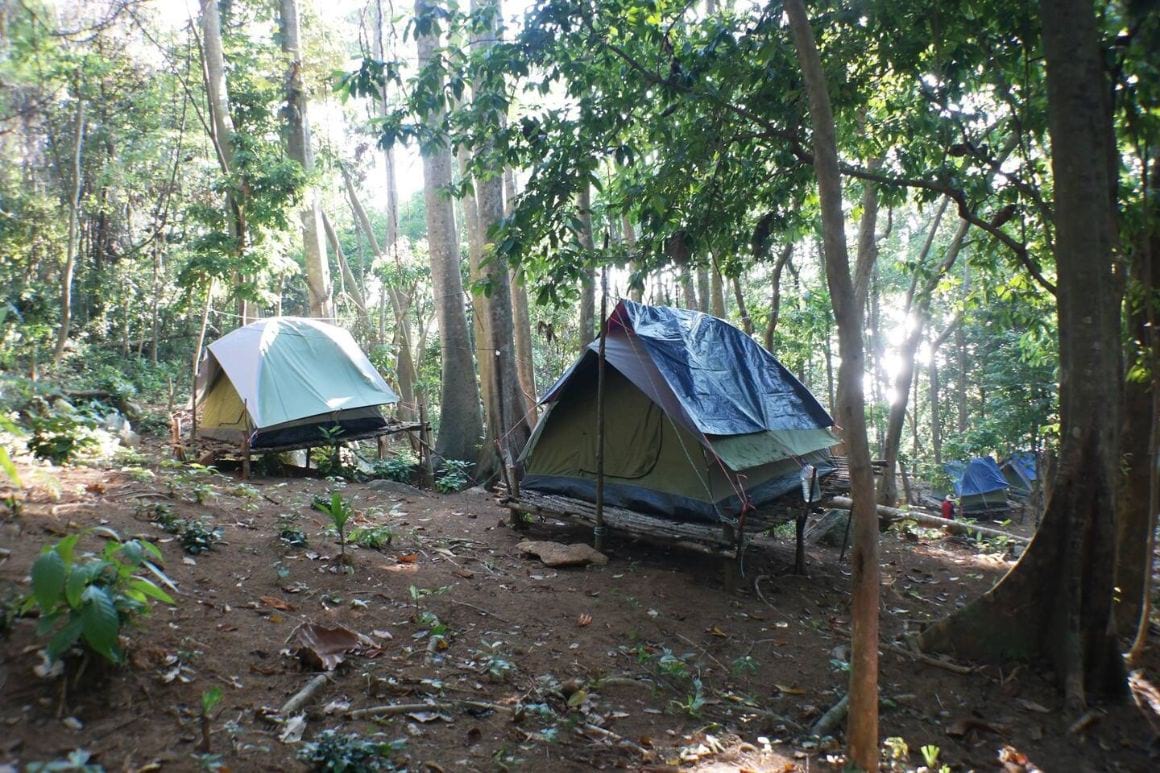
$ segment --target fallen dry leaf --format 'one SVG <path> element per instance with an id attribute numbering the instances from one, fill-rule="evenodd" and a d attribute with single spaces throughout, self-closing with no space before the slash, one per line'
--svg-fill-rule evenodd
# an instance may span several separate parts
<path id="1" fill-rule="evenodd" d="M 418 560 L 418 553 L 408 553 L 396 557 L 396 561 L 401 564 L 415 564 Z"/>
<path id="2" fill-rule="evenodd" d="M 295 643 L 294 653 L 302 662 L 316 670 L 332 671 L 344 660 L 346 655 L 360 651 L 379 651 L 375 642 L 367 637 L 341 625 L 330 627 L 313 623 L 303 623 L 295 629 L 286 641 Z"/>
<path id="3" fill-rule="evenodd" d="M 1032 711 L 1040 713 L 1051 713 L 1051 710 L 1043 705 L 1027 699 L 1019 698 L 1016 702 L 1023 708 L 1029 711 Z"/>
<path id="4" fill-rule="evenodd" d="M 415 573 L 419 570 L 417 564 L 413 564 L 399 563 L 400 564 L 387 565 L 383 566 L 383 569 L 390 572 L 401 573 Z"/>
<path id="5" fill-rule="evenodd" d="M 471 570 L 463 569 L 458 569 L 453 572 L 454 575 L 464 579 L 471 579 L 476 575 Z"/>
<path id="6" fill-rule="evenodd" d="M 98 495 L 103 495 L 106 491 L 106 485 L 102 482 L 91 482 L 85 486 L 85 490 L 90 493 Z"/>
<path id="7" fill-rule="evenodd" d="M 787 695 L 803 695 L 807 692 L 801 688 L 778 684 L 774 684 L 775 688 L 780 692 Z"/>
<path id="8" fill-rule="evenodd" d="M 713 636 L 723 638 L 728 638 L 728 634 L 722 630 L 716 625 L 714 625 L 706 630 L 706 632 Z"/>
<path id="9" fill-rule="evenodd" d="M 295 607 L 275 597 L 269 596 L 261 596 L 260 601 L 266 606 L 283 611 L 292 611 Z"/>
<path id="10" fill-rule="evenodd" d="M 996 734 L 1002 734 L 1005 729 L 1001 726 L 992 724 L 973 717 L 964 717 L 957 720 L 947 727 L 946 731 L 947 735 L 960 738 L 965 736 L 970 732 L 974 730 L 988 732 Z"/>
<path id="11" fill-rule="evenodd" d="M 592 623 L 593 619 L 591 615 L 587 613 L 582 613 L 578 616 L 577 623 L 578 627 L 584 627 L 589 625 Z"/>

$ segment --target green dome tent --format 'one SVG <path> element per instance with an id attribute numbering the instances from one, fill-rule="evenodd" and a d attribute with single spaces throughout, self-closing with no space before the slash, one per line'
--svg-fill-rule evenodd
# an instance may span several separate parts
<path id="1" fill-rule="evenodd" d="M 620 301 L 606 323 L 605 438 L 605 502 L 612 506 L 689 522 L 713 522 L 738 515 L 745 500 L 758 507 L 799 488 L 803 465 L 812 465 L 822 474 L 832 470 L 829 449 L 839 441 L 831 432 L 832 419 L 812 395 L 793 375 L 743 332 L 721 320 L 701 313 Z M 596 474 L 596 408 L 598 345 L 595 341 L 540 399 L 547 407 L 522 454 L 524 475 L 520 488 L 594 502 Z"/>
<path id="2" fill-rule="evenodd" d="M 388 425 L 379 407 L 399 400 L 346 330 L 311 318 L 275 317 L 257 321 L 233 331 L 209 345 L 198 374 L 195 405 L 201 408 L 199 435 L 239 443 L 248 437 L 250 448 L 258 449 L 323 443 L 325 434 L 340 426 L 339 439 L 371 433 Z"/>

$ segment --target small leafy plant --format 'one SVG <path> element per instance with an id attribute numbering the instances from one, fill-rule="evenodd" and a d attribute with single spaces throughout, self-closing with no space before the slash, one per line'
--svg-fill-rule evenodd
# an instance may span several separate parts
<path id="1" fill-rule="evenodd" d="M 83 773 L 104 773 L 105 768 L 98 764 L 90 762 L 92 754 L 84 749 L 74 749 L 66 758 L 45 762 L 31 762 L 25 768 L 26 773 L 56 773 L 60 772 Z"/>
<path id="2" fill-rule="evenodd" d="M 329 501 L 321 500 L 316 500 L 314 506 L 330 518 L 339 538 L 341 563 L 346 564 L 345 546 L 347 541 L 346 526 L 354 512 L 353 507 L 337 492 L 333 492 Z"/>
<path id="3" fill-rule="evenodd" d="M 377 526 L 360 526 L 350 531 L 349 540 L 363 548 L 377 550 L 390 545 L 395 536 L 393 531 L 387 524 Z"/>
<path id="4" fill-rule="evenodd" d="M 669 703 L 679 709 L 692 718 L 698 718 L 706 702 L 704 697 L 702 681 L 698 678 L 694 677 L 691 681 L 691 690 L 683 700 L 673 700 Z"/>
<path id="5" fill-rule="evenodd" d="M 59 465 L 70 462 L 83 452 L 96 446 L 97 442 L 92 432 L 92 422 L 71 410 L 53 410 L 45 414 L 32 416 L 29 420 L 32 433 L 27 443 L 28 451 L 38 458 Z"/>
<path id="6" fill-rule="evenodd" d="M 208 527 L 201 521 L 186 520 L 180 523 L 179 541 L 184 551 L 191 555 L 198 555 L 212 550 L 215 544 L 221 541 L 222 529 L 215 527 Z"/>
<path id="7" fill-rule="evenodd" d="M 444 459 L 441 464 L 438 473 L 435 478 L 435 487 L 441 494 L 453 493 L 464 489 L 470 481 L 470 476 L 468 472 L 471 467 L 471 463 L 463 460 Z"/>
<path id="8" fill-rule="evenodd" d="M 222 699 L 222 691 L 220 687 L 214 686 L 205 691 L 201 695 L 201 712 L 200 716 L 201 748 L 202 753 L 209 754 L 211 746 L 211 714 Z"/>
<path id="9" fill-rule="evenodd" d="M 396 766 L 391 758 L 404 748 L 405 740 L 386 741 L 380 736 L 365 738 L 356 733 L 342 734 L 334 730 L 328 729 L 323 731 L 312 741 L 305 744 L 298 754 L 299 759 L 310 764 L 312 770 L 339 773 L 355 773 L 396 770 Z"/>
<path id="10" fill-rule="evenodd" d="M 384 460 L 378 461 L 373 465 L 372 472 L 374 477 L 404 483 L 411 483 L 412 474 L 417 461 L 411 454 L 406 455 L 394 456 Z"/>
<path id="11" fill-rule="evenodd" d="M 83 533 L 73 534 L 45 549 L 33 565 L 31 572 L 32 594 L 25 600 L 25 612 L 36 608 L 41 616 L 37 631 L 39 636 L 50 636 L 45 652 L 50 660 L 56 661 L 79 641 L 106 660 L 118 664 L 124 660 L 118 639 L 123 628 L 148 611 L 153 600 L 174 606 L 172 597 L 140 572 L 145 569 L 171 587 L 172 583 L 150 559 L 161 561 L 161 553 L 153 544 L 139 540 L 122 541 L 106 529 L 113 539 L 106 543 L 100 555 L 76 555 L 76 546 Z"/>

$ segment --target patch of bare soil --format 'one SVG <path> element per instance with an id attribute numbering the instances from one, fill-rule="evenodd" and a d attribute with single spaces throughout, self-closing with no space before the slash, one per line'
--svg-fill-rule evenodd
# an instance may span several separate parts
<path id="1" fill-rule="evenodd" d="M 81 747 L 108 770 L 194 770 L 212 762 L 236 771 L 308 769 L 296 755 L 325 728 L 400 743 L 389 758 L 411 770 L 594 769 L 804 770 L 838 764 L 839 740 L 811 738 L 808 729 L 845 693 L 849 622 L 849 571 L 832 549 L 811 549 L 808 577 L 791 576 L 792 543 L 774 555 L 747 554 L 741 588 L 725 591 L 720 565 L 699 555 L 645 546 L 612 535 L 606 565 L 552 569 L 515 548 L 521 540 L 589 541 L 590 533 L 548 521 L 518 532 L 484 491 L 441 496 L 401 487 L 347 483 L 340 491 L 356 507 L 355 526 L 387 526 L 392 537 L 381 549 L 348 548 L 349 571 L 342 571 L 326 515 L 310 507 L 315 495 L 329 496 L 335 485 L 320 479 L 238 479 L 159 466 L 136 470 L 25 467 L 20 507 L 0 511 L 0 583 L 27 593 L 29 568 L 42 548 L 67 534 L 98 525 L 158 543 L 179 592 L 175 608 L 159 605 L 127 635 L 128 664 L 118 670 L 72 660 L 66 679 L 40 679 L 35 619 L 18 619 L 0 644 L 0 766 L 58 759 Z M 938 762 L 954 769 L 1000 769 L 999 752 L 1008 745 L 1045 770 L 1148 770 L 1156 763 L 1148 754 L 1151 732 L 1129 704 L 1105 706 L 1077 733 L 1047 675 L 1031 665 L 1006 673 L 990 668 L 959 673 L 886 645 L 985 591 L 1011 564 L 933 530 L 907 536 L 890 532 L 882 540 L 882 736 L 903 738 L 910 753 L 896 767 L 924 765 L 921 746 L 938 747 Z M 301 624 L 346 628 L 364 637 L 299 711 L 279 718 L 278 709 L 317 675 L 292 654 Z M 221 529 L 222 542 L 193 557 L 154 522 L 159 504 L 172 515 Z M 210 755 L 202 759 L 201 697 L 216 686 L 223 696 L 209 716 Z M 305 546 L 290 545 L 278 535 L 298 529 L 308 538 Z M 90 532 L 81 546 L 97 551 L 104 539 Z"/>

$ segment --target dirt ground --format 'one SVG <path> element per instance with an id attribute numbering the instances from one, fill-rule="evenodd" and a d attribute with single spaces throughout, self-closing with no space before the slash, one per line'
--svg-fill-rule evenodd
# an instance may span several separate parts
<path id="1" fill-rule="evenodd" d="M 298 751 L 325 728 L 401 742 L 391 759 L 408 770 L 587 770 L 591 768 L 803 771 L 841 767 L 841 740 L 811 738 L 807 730 L 845 692 L 849 621 L 849 571 L 832 548 L 810 549 L 808 577 L 792 576 L 792 542 L 774 555 L 748 554 L 741 587 L 727 592 L 719 565 L 701 555 L 640 545 L 612 535 L 607 565 L 551 570 L 515 548 L 522 539 L 586 542 L 589 532 L 548 521 L 517 532 L 491 497 L 481 490 L 441 496 L 398 485 L 345 484 L 340 491 L 355 505 L 357 524 L 389 525 L 393 540 L 380 549 L 351 548 L 350 572 L 340 572 L 326 516 L 310 507 L 314 495 L 327 495 L 337 484 L 314 478 L 259 478 L 244 484 L 233 474 L 198 473 L 164 464 L 157 449 L 145 464 L 55 468 L 22 464 L 24 484 L 17 507 L 0 507 L 0 592 L 28 592 L 28 570 L 41 549 L 67 534 L 99 525 L 156 543 L 164 554 L 164 569 L 179 588 L 176 607 L 157 606 L 127 636 L 128 663 L 119 670 L 73 661 L 65 678 L 40 678 L 35 619 L 19 618 L 0 644 L 0 771 L 61 758 L 82 747 L 107 770 L 306 770 Z M 1077 733 L 1048 675 L 1026 666 L 1006 674 L 990 667 L 961 674 L 883 647 L 881 663 L 881 737 L 903 739 L 895 769 L 921 767 L 923 746 L 938 747 L 938 762 L 956 770 L 1002 769 L 998 754 L 1008 745 L 1044 770 L 1155 770 L 1150 730 L 1131 703 L 1102 706 Z M 1012 564 L 940 532 L 923 530 L 908 537 L 892 531 L 882 536 L 882 641 L 888 644 L 986 590 Z M 360 653 L 348 656 L 305 707 L 303 741 L 280 741 L 287 727 L 274 712 L 316 676 L 291 653 L 295 628 L 305 622 L 345 626 L 368 637 Z M 193 557 L 151 519 L 159 505 L 222 530 L 222 542 Z M 216 686 L 223 697 L 210 713 L 210 757 L 200 757 L 202 696 Z M 285 527 L 305 532 L 307 546 L 290 546 L 278 537 Z M 89 532 L 81 547 L 98 551 L 104 538 Z"/>

